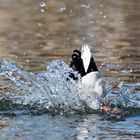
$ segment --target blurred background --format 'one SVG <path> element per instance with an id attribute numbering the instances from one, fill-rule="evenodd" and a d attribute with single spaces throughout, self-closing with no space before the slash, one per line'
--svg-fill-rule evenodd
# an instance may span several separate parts
<path id="1" fill-rule="evenodd" d="M 52 60 L 61 59 L 68 63 L 71 57 L 71 54 L 74 49 L 80 49 L 82 44 L 86 43 L 89 44 L 98 66 L 104 77 L 110 77 L 111 83 L 115 86 L 122 81 L 129 83 L 140 82 L 140 38 L 140 0 L 116 0 L 118 1 L 110 0 L 58 0 L 19 0 L 0 0 L 0 60 L 4 59 L 12 62 L 28 71 L 40 71 L 44 70 L 43 63 L 48 62 Z"/>

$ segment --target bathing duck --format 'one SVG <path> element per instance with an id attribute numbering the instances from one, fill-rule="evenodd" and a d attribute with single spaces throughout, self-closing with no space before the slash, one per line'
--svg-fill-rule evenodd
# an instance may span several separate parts
<path id="1" fill-rule="evenodd" d="M 85 98 L 90 97 L 96 99 L 90 105 L 91 108 L 95 109 L 99 109 L 100 104 L 99 101 L 103 96 L 103 82 L 102 77 L 98 69 L 91 53 L 88 45 L 83 45 L 81 51 L 77 50 L 74 50 L 72 56 L 70 67 L 74 70 L 78 72 L 81 76 L 80 87 L 85 94 L 82 94 L 82 99 L 83 97 L 85 101 Z"/>
<path id="2" fill-rule="evenodd" d="M 104 83 L 101 75 L 98 69 L 91 53 L 88 45 L 83 45 L 81 51 L 77 50 L 74 50 L 72 56 L 70 67 L 74 70 L 78 72 L 81 76 L 81 81 L 78 82 L 78 88 L 80 88 L 80 95 L 79 93 L 81 100 L 87 101 L 86 102 L 87 104 L 91 109 L 96 110 L 101 110 L 106 112 L 110 114 L 119 114 L 123 115 L 124 113 L 122 110 L 116 107 L 111 108 L 110 106 L 106 105 L 102 105 L 100 101 L 102 100 L 105 95 L 103 88 L 104 87 Z M 82 90 L 82 94 L 81 92 Z"/>

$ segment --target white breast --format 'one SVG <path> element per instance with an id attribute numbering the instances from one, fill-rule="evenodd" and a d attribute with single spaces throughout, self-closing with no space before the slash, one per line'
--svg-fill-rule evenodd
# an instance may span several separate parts
<path id="1" fill-rule="evenodd" d="M 81 60 L 82 58 L 84 68 L 86 75 L 82 77 L 81 81 L 78 82 L 78 90 L 79 96 L 81 99 L 82 100 L 91 108 L 95 110 L 100 108 L 100 100 L 102 99 L 103 95 L 103 82 L 101 74 L 97 71 L 92 71 L 94 72 L 87 73 L 91 60 L 92 57 L 91 54 L 88 44 L 87 46 L 86 44 L 82 46 L 81 53 Z"/>
<path id="2" fill-rule="evenodd" d="M 87 88 L 92 89 L 93 93 L 99 96 L 102 96 L 103 94 L 103 81 L 101 76 L 99 72 L 92 72 L 87 74 L 83 77 L 82 78 L 82 86 L 84 87 L 85 86 Z"/>
<path id="3" fill-rule="evenodd" d="M 81 82 L 78 83 L 78 86 L 81 100 L 85 101 L 87 105 L 91 108 L 95 110 L 98 110 L 100 107 L 100 100 L 102 99 L 103 95 L 103 82 L 102 77 L 99 72 L 93 72 L 89 73 L 83 77 L 82 78 Z"/>

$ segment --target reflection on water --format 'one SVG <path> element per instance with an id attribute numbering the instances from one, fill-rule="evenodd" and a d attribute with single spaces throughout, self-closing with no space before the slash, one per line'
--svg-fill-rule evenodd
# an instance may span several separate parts
<path id="1" fill-rule="evenodd" d="M 139 41 L 140 32 L 139 27 L 140 23 L 139 19 L 140 17 L 140 0 L 119 0 L 115 1 L 111 0 L 86 0 L 88 1 L 80 0 L 44 0 L 46 7 L 45 11 L 41 13 L 40 4 L 41 0 L 37 1 L 31 0 L 0 0 L 0 60 L 4 59 L 12 61 L 26 70 L 31 71 L 41 71 L 45 69 L 42 65 L 44 61 L 48 61 L 56 59 L 62 59 L 68 63 L 73 49 L 80 48 L 83 43 L 88 43 L 91 47 L 100 70 L 105 77 L 109 77 L 114 89 L 122 81 L 129 83 L 133 83 L 140 82 L 140 46 L 139 48 L 140 40 Z M 140 138 L 139 123 L 139 118 L 137 117 L 128 118 L 125 122 L 117 123 L 113 123 L 99 120 L 100 117 L 95 115 L 87 115 L 85 118 L 80 116 L 72 118 L 67 118 L 63 117 L 59 119 L 41 115 L 42 116 L 28 116 L 14 117 L 10 119 L 6 117 L 6 121 L 0 118 L 0 127 L 3 127 L 2 131 L 0 132 L 4 139 L 12 139 L 24 137 L 26 139 L 34 139 L 33 134 L 38 139 L 45 139 L 47 135 L 49 139 L 54 139 L 58 138 L 63 139 L 71 137 L 77 139 L 110 139 L 114 138 L 123 139 Z"/>
<path id="2" fill-rule="evenodd" d="M 70 139 L 83 140 L 87 139 L 98 140 L 108 140 L 113 139 L 126 140 L 130 139 L 137 140 L 140 138 L 140 134 L 139 130 L 140 124 L 139 125 L 140 118 L 135 116 L 131 116 L 131 118 L 126 118 L 128 119 L 124 122 L 114 122 L 114 123 L 107 121 L 101 120 L 101 117 L 95 114 L 94 115 L 92 114 L 93 115 L 84 116 L 76 115 L 67 117 L 61 116 L 52 116 L 48 115 L 34 116 L 25 115 L 19 116 L 13 118 L 3 117 L 3 122 L 7 121 L 8 125 L 2 126 L 0 122 L 0 127 L 3 127 L 2 131 L 0 131 L 1 138 L 4 140 L 8 139 L 11 140 L 17 139 L 36 140 L 40 139 L 43 140 L 52 140 L 56 139 L 63 140 Z"/>

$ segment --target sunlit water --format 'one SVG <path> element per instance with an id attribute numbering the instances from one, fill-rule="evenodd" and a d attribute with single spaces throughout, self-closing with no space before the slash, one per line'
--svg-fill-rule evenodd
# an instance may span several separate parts
<path id="1" fill-rule="evenodd" d="M 127 1 L 123 1 L 119 0 L 115 2 L 110 0 L 102 1 L 103 0 L 96 1 L 90 0 L 86 1 L 80 0 L 63 0 L 59 1 L 55 0 L 51 0 L 45 1 L 41 0 L 37 1 L 17 0 L 0 0 L 0 89 L 0 139 L 4 140 L 23 139 L 45 139 L 104 139 L 111 140 L 115 138 L 121 140 L 136 139 L 140 139 L 140 120 L 139 116 L 140 108 L 140 71 L 139 24 L 139 12 L 140 4 L 139 0 Z M 76 86 L 76 82 L 69 77 L 69 73 L 73 73 L 80 78 L 77 74 L 70 69 L 68 65 L 73 49 L 79 49 L 83 43 L 89 44 L 93 53 L 98 66 L 106 82 L 105 87 L 106 96 L 103 102 L 112 106 L 117 106 L 123 110 L 125 115 L 115 114 L 108 114 L 101 112 L 94 114 L 90 105 L 94 100 L 92 97 L 81 100 L 80 95 L 85 94 L 78 90 Z"/>

